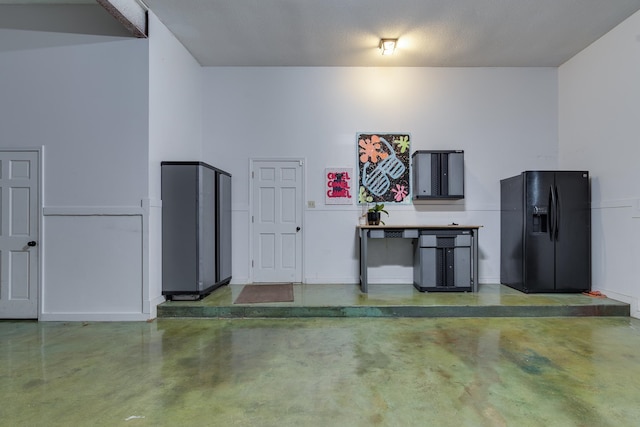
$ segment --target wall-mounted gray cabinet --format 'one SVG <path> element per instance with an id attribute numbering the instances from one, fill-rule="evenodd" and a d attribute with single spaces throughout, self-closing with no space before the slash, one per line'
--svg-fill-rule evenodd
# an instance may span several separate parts
<path id="1" fill-rule="evenodd" d="M 230 282 L 231 278 L 231 175 L 203 162 L 161 162 L 162 204 L 162 294 L 171 299 L 197 299 L 209 293 L 216 288 Z"/>
<path id="2" fill-rule="evenodd" d="M 460 199 L 464 198 L 464 152 L 460 150 L 437 151 L 425 150 L 420 150 L 413 153 L 412 158 L 413 182 L 413 196 L 415 200 L 426 199 Z"/>

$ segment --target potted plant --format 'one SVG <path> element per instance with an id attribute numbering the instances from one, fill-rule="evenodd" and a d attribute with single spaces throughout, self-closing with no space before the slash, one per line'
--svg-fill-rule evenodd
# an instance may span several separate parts
<path id="1" fill-rule="evenodd" d="M 367 214 L 367 221 L 368 225 L 377 225 L 381 224 L 385 225 L 384 221 L 381 220 L 381 213 L 384 212 L 388 217 L 389 213 L 384 209 L 384 204 L 376 203 L 373 207 L 369 208 Z"/>

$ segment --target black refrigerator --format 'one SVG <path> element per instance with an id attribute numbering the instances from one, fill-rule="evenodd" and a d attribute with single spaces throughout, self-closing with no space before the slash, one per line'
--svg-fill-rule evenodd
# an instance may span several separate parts
<path id="1" fill-rule="evenodd" d="M 501 180 L 501 256 L 500 279 L 502 284 L 527 293 L 566 292 L 582 292 L 591 290 L 591 219 L 589 173 L 585 171 L 525 171 L 519 175 Z"/>

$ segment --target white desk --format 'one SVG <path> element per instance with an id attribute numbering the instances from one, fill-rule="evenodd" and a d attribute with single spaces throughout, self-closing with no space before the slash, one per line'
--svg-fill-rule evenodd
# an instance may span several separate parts
<path id="1" fill-rule="evenodd" d="M 474 225 L 382 225 L 377 226 L 359 225 L 357 227 L 359 232 L 360 248 L 360 287 L 362 292 L 368 293 L 368 239 L 373 238 L 395 238 L 418 239 L 421 230 L 466 230 L 470 231 L 472 241 L 471 248 L 471 279 L 473 292 L 477 292 L 478 262 L 478 229 L 482 226 Z"/>

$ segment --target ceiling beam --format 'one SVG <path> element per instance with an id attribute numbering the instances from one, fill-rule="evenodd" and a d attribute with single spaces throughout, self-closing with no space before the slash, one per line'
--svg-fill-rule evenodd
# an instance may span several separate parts
<path id="1" fill-rule="evenodd" d="M 103 7 L 127 29 L 134 36 L 140 38 L 148 38 L 148 29 L 147 14 L 148 8 L 141 1 L 135 0 L 97 0 L 97 3 Z"/>

